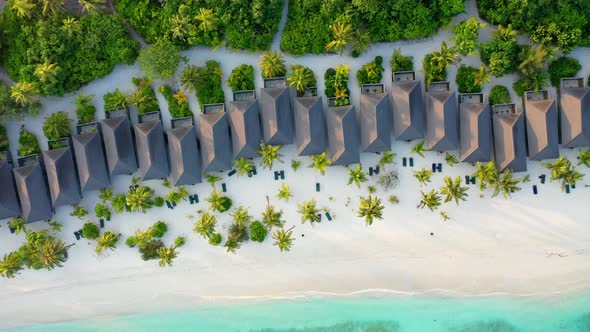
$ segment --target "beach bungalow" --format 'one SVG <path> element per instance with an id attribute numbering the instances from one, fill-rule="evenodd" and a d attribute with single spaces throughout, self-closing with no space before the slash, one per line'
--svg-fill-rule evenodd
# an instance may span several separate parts
<path id="1" fill-rule="evenodd" d="M 295 140 L 298 156 L 307 156 L 320 154 L 326 151 L 328 143 L 327 140 L 326 125 L 323 108 L 323 104 L 321 96 L 307 96 L 296 98 L 294 104 Z"/>
<path id="2" fill-rule="evenodd" d="M 518 111 L 515 104 L 502 104 L 500 105 L 494 105 L 492 109 L 492 120 L 494 143 L 494 153 L 496 166 L 499 172 L 509 169 L 515 172 L 523 172 L 527 171 L 526 154 L 525 127 L 523 112 Z"/>
<path id="3" fill-rule="evenodd" d="M 328 133 L 328 147 L 329 157 L 332 166 L 356 164 L 360 162 L 360 157 L 358 131 L 357 121 L 355 113 L 355 107 L 351 105 L 343 106 L 334 106 L 335 99 L 331 97 L 328 101 L 328 108 L 326 116 Z"/>
<path id="4" fill-rule="evenodd" d="M 426 94 L 426 130 L 425 143 L 427 149 L 440 152 L 459 149 L 458 110 L 455 92 L 451 91 L 449 82 L 432 82 L 428 88 Z"/>
<path id="5" fill-rule="evenodd" d="M 262 139 L 262 133 L 260 121 L 260 113 L 254 90 L 242 91 L 234 92 L 234 100 L 230 102 L 229 121 L 229 125 L 231 133 L 232 149 L 234 159 L 245 158 L 255 158 L 259 156 L 257 151 L 260 147 Z"/>
<path id="6" fill-rule="evenodd" d="M 289 88 L 284 78 L 271 78 L 264 80 L 264 87 L 260 92 L 260 114 L 262 126 L 263 137 L 267 144 L 276 145 L 281 145 L 292 144 L 294 136 L 291 102 L 292 88 Z"/>
<path id="7" fill-rule="evenodd" d="M 224 104 L 211 104 L 203 106 L 204 113 L 200 115 L 198 135 L 200 144 L 202 167 L 203 172 L 223 171 L 231 169 L 232 165 L 232 158 L 231 143 L 229 131 L 228 118 L 226 113 Z"/>
<path id="8" fill-rule="evenodd" d="M 76 126 L 76 134 L 72 136 L 73 146 L 77 168 L 80 186 L 83 193 L 87 191 L 98 190 L 110 186 L 110 180 L 105 155 L 98 124 L 94 122 Z"/>
<path id="9" fill-rule="evenodd" d="M 70 146 L 70 138 L 65 138 L 60 140 L 64 143 L 62 147 L 52 148 L 52 144 L 49 144 L 50 149 L 43 152 L 43 157 L 52 205 L 54 210 L 57 206 L 72 205 L 79 203 L 82 198 L 76 168 L 76 166 Z"/>
<path id="10" fill-rule="evenodd" d="M 398 140 L 409 141 L 416 139 L 422 139 L 425 134 L 425 108 L 423 98 L 423 94 L 421 81 L 416 80 L 414 71 L 406 72 L 394 72 L 392 75 L 392 88 L 390 97 L 392 112 L 392 126 L 394 138 Z"/>
<path id="11" fill-rule="evenodd" d="M 196 130 L 194 126 L 194 119 L 191 117 L 176 119 L 171 120 L 171 129 L 167 130 L 168 143 L 168 147 L 170 155 L 170 181 L 174 186 L 191 185 L 202 182 L 201 167 L 201 163 L 197 139 Z"/>
<path id="12" fill-rule="evenodd" d="M 14 177 L 21 207 L 21 215 L 26 223 L 44 220 L 51 220 L 53 213 L 51 207 L 51 202 L 42 163 L 39 155 L 30 155 L 17 159 L 18 167 L 14 169 Z"/>
<path id="13" fill-rule="evenodd" d="M 6 156 L 0 160 L 0 185 L 2 189 L 0 192 L 0 220 L 7 218 L 16 217 L 21 214 L 21 210 L 13 173 L 13 164 L 10 156 Z"/>
<path id="14" fill-rule="evenodd" d="M 549 94 L 547 90 L 535 92 L 529 91 L 524 94 L 524 101 L 526 124 L 527 141 L 528 155 L 530 160 L 540 160 L 558 158 L 559 154 L 558 129 L 558 114 L 555 99 L 549 98 Z"/>
<path id="15" fill-rule="evenodd" d="M 493 154 L 493 143 L 491 114 L 489 104 L 484 102 L 484 96 L 480 93 L 467 93 L 459 95 L 460 141 L 460 160 L 463 162 L 473 163 L 478 162 L 486 162 L 492 160 Z"/>
<path id="16" fill-rule="evenodd" d="M 143 181 L 155 179 L 162 179 L 168 176 L 170 173 L 163 128 L 160 111 L 148 113 L 138 117 L 139 123 L 134 125 L 134 130 L 136 141 L 136 148 L 139 164 L 139 172 Z"/>
<path id="17" fill-rule="evenodd" d="M 584 86 L 584 82 L 583 78 L 562 78 L 561 83 L 560 109 L 559 116 L 560 114 L 561 131 L 561 143 L 563 147 L 572 148 L 586 146 L 590 146 L 590 88 Z"/>
<path id="18" fill-rule="evenodd" d="M 138 166 L 129 117 L 126 114 L 108 117 L 100 122 L 105 150 L 106 154 L 106 158 L 109 174 L 111 178 L 116 175 L 125 174 L 131 174 L 137 170 Z M 108 111 L 106 114 L 110 114 Z"/>
<path id="19" fill-rule="evenodd" d="M 360 129 L 360 134 L 361 150 L 365 152 L 382 152 L 391 149 L 391 113 L 389 105 L 389 95 L 385 93 L 383 84 L 366 84 L 361 87 L 360 106 L 360 111 L 358 114 L 358 118 Z"/>

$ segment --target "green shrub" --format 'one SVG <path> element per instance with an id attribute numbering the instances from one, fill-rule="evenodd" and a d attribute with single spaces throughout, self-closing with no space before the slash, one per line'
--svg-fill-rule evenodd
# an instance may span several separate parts
<path id="1" fill-rule="evenodd" d="M 251 223 L 250 228 L 250 239 L 253 241 L 260 242 L 260 243 L 264 241 L 266 237 L 268 232 L 267 230 L 262 223 L 258 221 L 255 221 Z"/>
<path id="2" fill-rule="evenodd" d="M 174 242 L 174 246 L 177 247 L 183 247 L 186 242 L 186 238 L 183 236 L 177 236 Z"/>
<path id="3" fill-rule="evenodd" d="M 508 73 L 512 73 L 516 71 L 518 66 L 518 55 L 520 50 L 515 37 L 513 35 L 502 37 L 502 33 L 497 33 L 490 42 L 481 45 L 480 52 L 481 60 L 489 67 L 492 74 L 497 77 L 500 77 Z M 503 29 L 511 29 L 509 27 Z"/>
<path id="4" fill-rule="evenodd" d="M 117 88 L 115 91 L 106 93 L 103 97 L 104 105 L 104 109 L 106 112 L 115 111 L 121 109 L 126 109 L 129 104 L 128 100 L 129 96 L 122 92 Z"/>
<path id="5" fill-rule="evenodd" d="M 456 77 L 456 81 L 458 88 L 459 93 L 474 93 L 481 92 L 481 86 L 476 83 L 476 74 L 478 71 L 476 68 L 468 66 L 461 66 L 458 70 Z"/>
<path id="6" fill-rule="evenodd" d="M 73 102 L 77 106 L 75 111 L 78 118 L 78 124 L 85 124 L 93 121 L 95 117 L 96 107 L 92 104 L 92 100 L 95 95 L 90 95 L 78 94 Z"/>
<path id="7" fill-rule="evenodd" d="M 383 63 L 383 57 L 381 56 L 376 56 L 374 60 L 374 62 L 378 65 L 382 65 Z"/>
<path id="8" fill-rule="evenodd" d="M 556 87 L 560 87 L 560 83 L 562 78 L 575 77 L 582 67 L 578 60 L 573 58 L 564 57 L 560 57 L 549 64 L 548 69 L 552 86 Z"/>
<path id="9" fill-rule="evenodd" d="M 163 248 L 164 244 L 161 240 L 157 239 L 151 239 L 139 245 L 139 251 L 141 254 L 142 259 L 145 261 L 159 258 L 158 249 Z"/>
<path id="10" fill-rule="evenodd" d="M 112 203 L 112 207 L 115 213 L 121 213 L 127 209 L 126 202 L 126 198 L 125 194 L 120 193 L 122 194 L 118 194 L 113 198 Z"/>
<path id="11" fill-rule="evenodd" d="M 130 247 L 135 247 L 137 244 L 137 238 L 134 236 L 129 236 L 126 240 L 125 244 Z"/>
<path id="12" fill-rule="evenodd" d="M 348 65 L 338 65 L 335 69 L 329 68 L 325 73 L 325 93 L 328 98 L 335 97 L 339 97 L 337 95 L 338 91 L 346 96 L 350 95 L 350 91 L 348 87 L 349 75 L 349 69 Z"/>
<path id="13" fill-rule="evenodd" d="M 104 218 L 109 219 L 111 216 L 111 211 L 105 204 L 99 203 L 95 205 L 95 214 L 97 218 Z"/>
<path id="14" fill-rule="evenodd" d="M 48 140 L 55 140 L 66 137 L 71 136 L 71 132 L 70 128 L 71 120 L 66 112 L 60 111 L 61 112 L 56 112 L 46 117 L 43 126 L 43 130 L 44 134 Z"/>
<path id="15" fill-rule="evenodd" d="M 100 232 L 98 227 L 96 224 L 88 222 L 89 223 L 85 223 L 82 229 L 82 233 L 83 237 L 87 239 L 94 240 L 98 238 Z"/>
<path id="16" fill-rule="evenodd" d="M 242 64 L 232 70 L 227 82 L 230 87 L 233 91 L 250 90 L 255 90 L 254 75 L 254 69 L 252 65 Z"/>
<path id="17" fill-rule="evenodd" d="M 160 238 L 162 238 L 165 234 L 167 232 L 168 228 L 166 223 L 162 221 L 157 221 L 152 227 L 152 233 L 153 237 Z"/>
<path id="18" fill-rule="evenodd" d="M 159 197 L 155 197 L 153 202 L 154 206 L 159 207 L 163 207 L 165 203 L 165 201 L 163 197 L 157 196 Z"/>
<path id="19" fill-rule="evenodd" d="M 166 80 L 174 76 L 174 75 L 182 57 L 179 48 L 167 39 L 162 38 L 157 40 L 154 44 L 142 49 L 140 52 L 137 60 L 141 70 L 145 72 L 147 79 L 152 80 L 159 79 Z"/>
<path id="20" fill-rule="evenodd" d="M 159 107 L 156 95 L 154 91 L 150 85 L 152 82 L 144 78 L 133 78 L 132 80 L 136 88 L 135 93 L 130 96 L 130 103 L 137 107 L 137 111 L 139 115 L 141 115 L 152 112 L 159 111 Z"/>
<path id="21" fill-rule="evenodd" d="M 433 56 L 432 54 L 427 54 L 423 61 L 423 70 L 425 75 L 425 79 L 428 86 L 431 82 L 442 81 L 447 81 L 447 68 L 441 69 L 434 65 L 432 60 Z"/>
<path id="22" fill-rule="evenodd" d="M 458 48 L 459 53 L 463 55 L 476 55 L 476 50 L 479 46 L 478 40 L 480 27 L 481 28 L 486 25 L 478 23 L 476 17 L 471 17 L 470 19 L 464 20 L 458 23 L 452 30 L 454 35 L 451 39 L 452 41 Z"/>
<path id="23" fill-rule="evenodd" d="M 380 82 L 382 78 L 384 69 L 381 65 L 375 62 L 371 62 L 364 65 L 357 72 L 357 77 L 358 83 L 361 88 L 363 84 L 375 84 Z"/>
<path id="24" fill-rule="evenodd" d="M 175 95 L 172 89 L 169 85 L 162 85 L 158 90 L 165 98 L 167 100 L 169 107 L 169 112 L 172 118 L 176 118 L 191 117 L 193 114 L 190 108 L 187 97 L 183 90 L 179 90 Z"/>
<path id="25" fill-rule="evenodd" d="M 407 56 L 403 56 L 400 49 L 396 49 L 392 55 L 391 62 L 392 72 L 411 71 L 413 70 L 413 61 L 411 57 Z"/>
<path id="26" fill-rule="evenodd" d="M 222 87 L 222 78 L 223 74 L 217 61 L 213 60 L 208 60 L 205 67 L 207 71 L 206 77 L 200 85 L 196 87 L 196 95 L 202 111 L 204 105 L 208 104 L 225 103 L 225 96 Z"/>
<path id="27" fill-rule="evenodd" d="M 19 143 L 18 156 L 25 156 L 33 154 L 37 154 L 41 153 L 41 151 L 37 138 L 31 133 L 25 130 L 22 130 L 19 135 Z"/>
<path id="28" fill-rule="evenodd" d="M 546 71 L 542 70 L 535 74 L 528 76 L 517 81 L 513 84 L 513 88 L 518 96 L 522 96 L 527 91 L 537 91 L 542 89 L 547 86 L 548 74 Z"/>
<path id="29" fill-rule="evenodd" d="M 325 93 L 327 97 L 334 97 L 335 94 L 333 82 L 333 79 L 336 73 L 335 69 L 331 68 L 328 68 L 325 72 L 324 76 L 325 84 Z"/>
<path id="30" fill-rule="evenodd" d="M 222 237 L 221 234 L 217 233 L 215 233 L 209 238 L 208 243 L 211 245 L 215 246 L 219 246 L 220 245 L 222 241 Z"/>
<path id="31" fill-rule="evenodd" d="M 511 98 L 510 93 L 507 87 L 500 85 L 496 85 L 492 87 L 491 92 L 489 97 L 489 101 L 490 105 L 495 105 L 511 103 Z"/>
<path id="32" fill-rule="evenodd" d="M 0 125 L 0 151 L 8 151 L 9 149 L 9 141 L 6 128 L 4 126 Z"/>
<path id="33" fill-rule="evenodd" d="M 233 203 L 231 198 L 224 196 L 220 198 L 220 204 L 217 209 L 218 212 L 222 213 L 229 210 L 231 207 Z"/>
<path id="34" fill-rule="evenodd" d="M 22 104 L 17 102 L 11 95 L 11 86 L 0 80 L 0 122 L 5 123 L 6 121 L 17 120 L 21 120 L 25 115 L 36 116 L 38 115 L 41 104 L 38 100 L 31 100 L 23 106 Z"/>

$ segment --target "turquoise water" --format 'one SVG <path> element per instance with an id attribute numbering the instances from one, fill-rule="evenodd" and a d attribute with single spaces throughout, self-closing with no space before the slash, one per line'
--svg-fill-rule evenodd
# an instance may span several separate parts
<path id="1" fill-rule="evenodd" d="M 540 298 L 491 296 L 487 297 L 452 298 L 414 296 L 353 297 L 339 298 L 312 298 L 293 300 L 262 300 L 252 303 L 213 306 L 209 305 L 181 311 L 149 313 L 84 321 L 34 326 L 10 330 L 20 332 L 121 331 L 129 332 L 142 331 L 202 331 L 223 332 L 227 331 L 268 332 L 434 332 L 442 331 L 457 332 L 538 332 L 590 332 L 590 293 L 571 297 L 554 297 Z"/>

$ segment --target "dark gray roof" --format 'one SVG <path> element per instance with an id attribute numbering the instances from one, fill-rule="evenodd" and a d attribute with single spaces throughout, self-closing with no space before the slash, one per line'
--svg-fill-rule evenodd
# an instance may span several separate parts
<path id="1" fill-rule="evenodd" d="M 329 148 L 329 157 L 333 166 L 355 164 L 360 162 L 359 142 L 358 135 L 358 129 L 354 106 L 347 106 L 329 107 L 326 114 L 327 123 Z"/>
<path id="2" fill-rule="evenodd" d="M 527 98 L 525 93 L 525 104 L 526 126 L 528 154 L 530 160 L 540 160 L 558 158 L 559 154 L 558 129 L 558 117 L 555 99 L 531 100 Z"/>
<path id="3" fill-rule="evenodd" d="M 389 106 L 389 96 L 385 93 L 363 93 L 360 97 L 360 109 L 359 116 L 361 149 L 365 152 L 382 152 L 391 149 L 391 120 L 390 122 L 391 112 Z"/>
<path id="4" fill-rule="evenodd" d="M 260 99 L 260 114 L 264 139 L 268 144 L 275 145 L 293 144 L 293 122 L 292 117 L 290 88 L 285 87 L 283 88 L 262 88 Z"/>
<path id="5" fill-rule="evenodd" d="M 202 168 L 204 172 L 221 171 L 232 169 L 232 155 L 227 116 L 225 112 L 217 112 L 215 113 L 201 114 L 199 121 L 199 139 L 202 159 Z"/>
<path id="6" fill-rule="evenodd" d="M 327 139 L 325 119 L 323 109 L 323 105 L 321 97 L 302 97 L 295 99 L 294 107 L 295 141 L 298 155 L 303 156 L 315 155 L 323 153 L 327 147 Z"/>
<path id="7" fill-rule="evenodd" d="M 527 170 L 526 155 L 526 151 L 524 115 L 520 112 L 504 111 L 498 111 L 499 106 L 504 106 L 495 104 L 492 118 L 494 141 L 494 151 L 496 167 L 500 172 L 509 169 L 515 172 L 523 172 Z"/>
<path id="8" fill-rule="evenodd" d="M 165 145 L 163 128 L 161 121 L 152 121 L 150 122 L 138 123 L 134 125 L 134 129 L 136 138 L 136 146 L 139 163 L 139 172 L 143 180 L 160 179 L 166 177 L 170 174 L 167 153 Z"/>
<path id="9" fill-rule="evenodd" d="M 106 157 L 108 167 L 110 176 L 125 174 L 130 174 L 136 171 L 138 167 L 136 157 L 131 129 L 128 117 L 125 115 L 102 120 L 101 123 L 102 134 L 105 147 Z"/>
<path id="10" fill-rule="evenodd" d="M 168 144 L 170 156 L 170 180 L 175 186 L 190 185 L 202 182 L 201 173 L 201 163 L 199 151 L 197 143 L 196 131 L 194 126 L 188 127 L 180 127 L 171 129 L 167 131 L 168 139 Z"/>
<path id="11" fill-rule="evenodd" d="M 46 171 L 48 184 L 53 207 L 76 204 L 80 202 L 81 198 L 81 194 L 78 179 L 76 173 L 76 168 L 70 147 L 64 147 L 62 148 L 54 149 L 43 152 L 44 163 Z"/>
<path id="12" fill-rule="evenodd" d="M 0 219 L 2 219 L 19 216 L 22 213 L 19 205 L 19 201 L 12 172 L 12 166 L 6 159 L 0 159 L 0 185 L 2 189 L 0 192 Z"/>
<path id="13" fill-rule="evenodd" d="M 230 103 L 229 121 L 229 125 L 231 132 L 233 159 L 246 158 L 254 158 L 259 156 L 256 150 L 260 148 L 260 144 L 262 140 L 262 135 L 258 103 L 256 99 L 241 101 L 234 101 Z"/>
<path id="14" fill-rule="evenodd" d="M 51 219 L 52 215 L 51 204 L 46 182 L 41 165 L 38 163 L 21 167 L 14 168 L 14 175 L 22 210 L 22 216 L 27 223 L 37 221 Z"/>
<path id="15" fill-rule="evenodd" d="M 492 160 L 493 150 L 493 144 L 491 118 L 491 114 L 489 104 L 485 103 L 481 100 L 473 101 L 473 102 L 465 100 L 464 95 L 462 95 L 463 101 L 459 104 L 460 120 L 460 158 L 462 162 L 474 163 L 478 161 L 485 162 Z"/>
<path id="16" fill-rule="evenodd" d="M 449 91 L 428 91 L 426 94 L 426 130 L 425 143 L 427 149 L 440 152 L 444 151 L 455 150 L 459 148 L 458 121 L 458 112 L 455 92 Z"/>
<path id="17" fill-rule="evenodd" d="M 87 133 L 79 135 L 73 135 L 72 138 L 78 173 L 80 185 L 82 192 L 93 190 L 97 190 L 110 186 L 110 181 L 103 148 L 99 132 L 93 133 Z"/>
<path id="18" fill-rule="evenodd" d="M 590 88 L 584 87 L 562 88 L 560 101 L 561 105 L 560 113 L 561 131 L 561 142 L 563 146 L 569 148 L 586 146 L 590 146 Z"/>
<path id="19" fill-rule="evenodd" d="M 406 141 L 423 138 L 425 133 L 425 109 L 421 81 L 411 80 L 406 81 L 393 81 L 391 95 L 393 119 L 392 127 L 394 137 L 398 140 L 404 140 Z"/>

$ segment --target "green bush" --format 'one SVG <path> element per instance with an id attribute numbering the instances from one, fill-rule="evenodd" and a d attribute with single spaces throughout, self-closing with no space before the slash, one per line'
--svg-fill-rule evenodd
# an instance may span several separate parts
<path id="1" fill-rule="evenodd" d="M 6 128 L 4 126 L 0 125 L 0 151 L 8 151 L 9 149 L 9 141 Z"/>
<path id="2" fill-rule="evenodd" d="M 137 244 L 137 238 L 134 236 L 129 236 L 126 240 L 125 244 L 131 248 L 136 246 Z"/>
<path id="3" fill-rule="evenodd" d="M 431 82 L 442 81 L 447 81 L 447 68 L 441 69 L 434 65 L 432 60 L 433 56 L 432 54 L 427 54 L 423 61 L 423 70 L 425 75 L 425 79 L 428 86 Z"/>
<path id="4" fill-rule="evenodd" d="M 510 26 L 506 28 L 501 28 L 498 33 L 494 36 L 490 42 L 481 45 L 480 52 L 481 60 L 489 67 L 492 74 L 497 77 L 500 77 L 508 73 L 512 73 L 516 71 L 518 66 L 518 57 L 520 50 L 515 37 L 509 33 L 503 34 L 502 30 L 506 31 L 510 30 Z"/>
<path id="5" fill-rule="evenodd" d="M 174 76 L 174 75 L 182 57 L 179 48 L 170 41 L 162 38 L 157 40 L 154 44 L 142 49 L 139 53 L 138 60 L 137 58 L 141 70 L 145 72 L 147 79 L 152 80 L 159 79 L 166 80 Z"/>
<path id="6" fill-rule="evenodd" d="M 159 207 L 163 207 L 165 203 L 165 199 L 159 196 L 157 197 L 155 197 L 153 202 L 154 206 Z"/>
<path id="7" fill-rule="evenodd" d="M 331 68 L 328 68 L 325 72 L 324 76 L 325 86 L 325 93 L 327 97 L 333 97 L 335 93 L 333 83 L 333 79 L 336 73 L 335 69 Z"/>
<path id="8" fill-rule="evenodd" d="M 361 88 L 363 84 L 373 84 L 380 83 L 383 75 L 384 68 L 379 64 L 373 61 L 362 66 L 357 72 L 357 77 L 358 83 Z"/>
<path id="9" fill-rule="evenodd" d="M 157 238 L 162 238 L 165 234 L 167 232 L 168 228 L 166 223 L 162 221 L 157 221 L 152 227 L 153 232 L 152 235 Z"/>
<path id="10" fill-rule="evenodd" d="M 122 92 L 117 88 L 115 91 L 106 93 L 103 97 L 104 105 L 104 110 L 108 112 L 117 110 L 122 109 L 127 109 L 129 96 Z"/>
<path id="11" fill-rule="evenodd" d="M 227 82 L 230 87 L 233 91 L 250 90 L 255 90 L 254 75 L 254 69 L 252 65 L 242 64 L 232 70 L 229 78 Z"/>
<path id="12" fill-rule="evenodd" d="M 476 55 L 476 50 L 479 46 L 478 37 L 479 39 L 479 32 L 480 28 L 486 25 L 478 23 L 476 17 L 471 17 L 470 19 L 464 20 L 455 25 L 452 31 L 454 35 L 451 39 L 453 43 L 457 46 L 459 53 L 463 55 Z"/>
<path id="13" fill-rule="evenodd" d="M 142 259 L 145 261 L 159 258 L 158 249 L 163 248 L 164 244 L 161 240 L 157 239 L 151 239 L 139 245 L 139 251 L 141 254 Z"/>
<path id="14" fill-rule="evenodd" d="M 560 87 L 560 83 L 562 78 L 575 77 L 582 67 L 578 60 L 573 58 L 564 57 L 560 57 L 549 64 L 548 69 L 552 86 L 556 87 Z"/>
<path id="15" fill-rule="evenodd" d="M 41 153 L 41 151 L 37 138 L 31 133 L 25 130 L 22 130 L 19 135 L 19 148 L 17 152 L 19 156 L 25 156 L 33 154 L 37 154 Z"/>
<path id="16" fill-rule="evenodd" d="M 224 196 L 220 198 L 220 204 L 218 208 L 217 209 L 218 212 L 222 213 L 229 210 L 231 207 L 233 203 L 232 199 L 228 197 Z"/>
<path id="17" fill-rule="evenodd" d="M 338 91 L 345 94 L 343 95 L 350 96 L 350 91 L 348 87 L 349 75 L 349 69 L 348 65 L 338 65 L 335 69 L 329 68 L 325 73 L 325 93 L 328 98 L 335 97 Z"/>
<path id="18" fill-rule="evenodd" d="M 159 111 L 159 107 L 156 95 L 150 84 L 153 83 L 149 80 L 144 78 L 133 78 L 132 80 L 136 88 L 135 93 L 130 96 L 130 100 L 131 104 L 136 106 L 138 114 L 142 115 L 147 113 Z"/>
<path id="19" fill-rule="evenodd" d="M 527 91 L 537 91 L 542 89 L 547 86 L 548 74 L 546 71 L 542 70 L 535 74 L 528 76 L 517 81 L 513 84 L 513 88 L 518 96 L 522 96 Z"/>
<path id="20" fill-rule="evenodd" d="M 37 101 L 33 101 L 25 106 L 18 104 L 15 100 L 11 95 L 11 87 L 4 82 L 0 80 L 0 123 L 4 123 L 8 121 L 15 120 L 21 120 L 24 115 L 29 115 L 34 116 L 38 115 L 40 107 L 40 103 Z"/>
<path id="21" fill-rule="evenodd" d="M 411 71 L 413 70 L 413 61 L 411 57 L 407 56 L 403 56 L 400 49 L 396 49 L 392 55 L 391 62 L 392 72 Z"/>
<path id="22" fill-rule="evenodd" d="M 158 90 L 165 98 L 167 100 L 169 107 L 169 112 L 172 118 L 176 118 L 191 117 L 193 114 L 190 108 L 187 97 L 183 90 L 179 90 L 175 95 L 172 89 L 169 85 L 162 85 Z"/>
<path id="23" fill-rule="evenodd" d="M 196 88 L 196 95 L 200 105 L 201 111 L 203 111 L 203 106 L 207 104 L 225 103 L 225 96 L 222 87 L 222 78 L 223 74 L 217 61 L 213 60 L 208 60 L 205 67 L 207 74 L 205 78 Z"/>
<path id="24" fill-rule="evenodd" d="M 489 100 L 490 105 L 495 105 L 511 103 L 511 98 L 510 93 L 507 87 L 500 85 L 496 85 L 494 86 L 493 86 L 490 93 Z"/>
<path id="25" fill-rule="evenodd" d="M 126 202 L 126 198 L 125 194 L 120 193 L 115 196 L 114 197 L 112 201 L 112 207 L 114 212 L 117 213 L 121 213 L 127 209 Z"/>
<path id="26" fill-rule="evenodd" d="M 260 242 L 260 243 L 264 241 L 266 237 L 268 232 L 267 230 L 262 223 L 258 221 L 255 221 L 251 223 L 250 228 L 250 239 L 253 241 Z"/>
<path id="27" fill-rule="evenodd" d="M 94 97 L 94 95 L 90 95 L 78 94 L 73 102 L 76 106 L 76 114 L 78 118 L 78 124 L 85 124 L 93 121 L 95 117 L 96 107 L 92 104 L 92 100 Z"/>
<path id="28" fill-rule="evenodd" d="M 55 140 L 66 137 L 71 136 L 71 130 L 70 128 L 71 120 L 66 112 L 61 111 L 53 113 L 44 119 L 43 130 L 44 134 L 48 140 Z"/>
<path id="29" fill-rule="evenodd" d="M 105 204 L 99 203 L 95 205 L 95 214 L 97 218 L 105 218 L 109 219 L 111 216 L 111 212 L 109 208 Z"/>
<path id="30" fill-rule="evenodd" d="M 476 93 L 481 92 L 482 87 L 476 83 L 476 74 L 478 71 L 476 68 L 468 66 L 460 66 L 457 72 L 456 79 L 456 83 L 458 87 L 458 91 L 461 93 Z"/>
<path id="31" fill-rule="evenodd" d="M 208 243 L 211 245 L 215 246 L 219 246 L 220 245 L 222 241 L 222 237 L 221 234 L 217 233 L 215 233 L 209 238 Z"/>
<path id="32" fill-rule="evenodd" d="M 90 223 L 85 223 L 82 229 L 82 233 L 83 237 L 87 239 L 94 240 L 98 238 L 100 233 L 99 229 L 97 225 L 89 222 Z"/>

